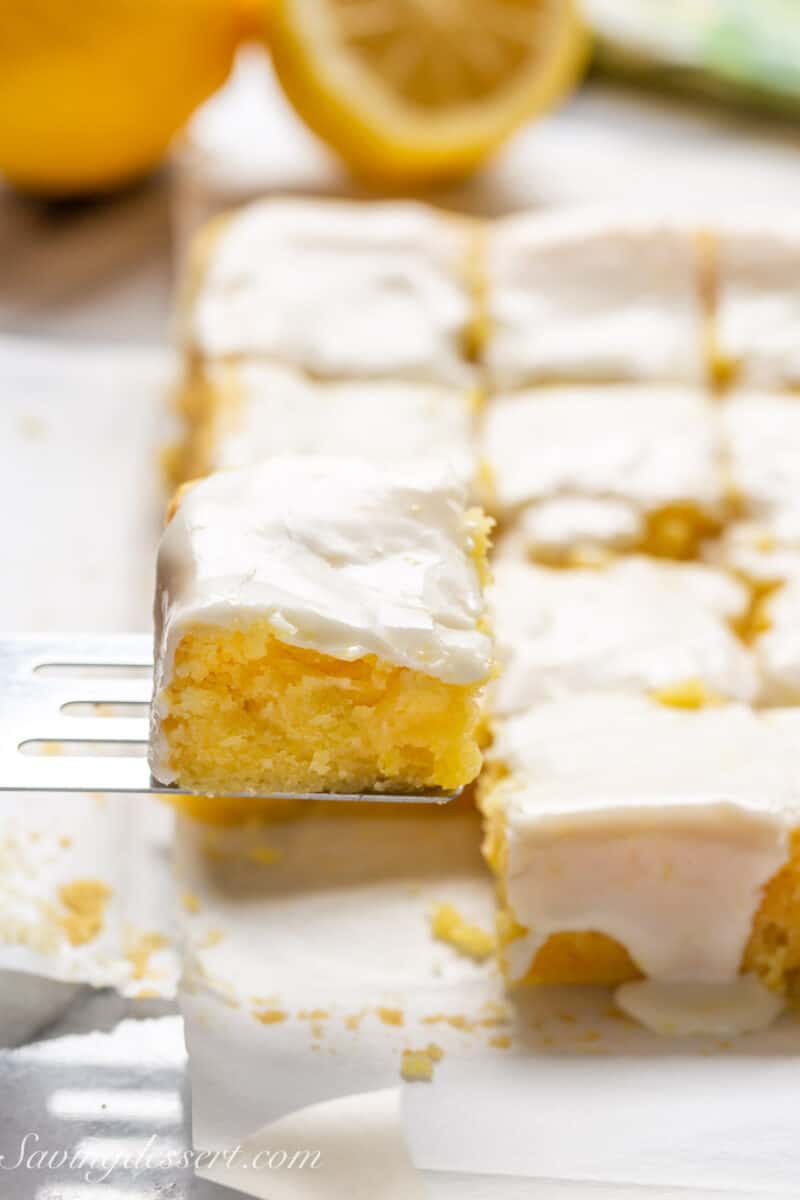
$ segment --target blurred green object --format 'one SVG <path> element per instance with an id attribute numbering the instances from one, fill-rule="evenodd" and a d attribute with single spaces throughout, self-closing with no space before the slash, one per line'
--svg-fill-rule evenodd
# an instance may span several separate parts
<path id="1" fill-rule="evenodd" d="M 800 114 L 800 0 L 583 0 L 584 13 L 595 35 L 597 64 L 606 71 L 630 75 L 657 86 L 688 88 L 729 101 L 736 101 L 795 115 Z"/>

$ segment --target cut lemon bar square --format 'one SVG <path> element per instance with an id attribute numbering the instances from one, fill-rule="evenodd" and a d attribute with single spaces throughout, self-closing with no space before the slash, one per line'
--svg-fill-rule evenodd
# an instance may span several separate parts
<path id="1" fill-rule="evenodd" d="M 542 701 L 578 693 L 623 691 L 639 694 L 653 693 L 664 702 L 692 708 L 724 698 L 752 701 L 759 686 L 752 656 L 733 631 L 734 624 L 743 622 L 749 606 L 749 591 L 739 582 L 708 566 L 632 557 L 619 560 L 602 569 L 564 570 L 504 559 L 494 564 L 489 596 L 500 675 L 490 688 L 490 710 L 494 717 L 512 715 Z"/>
<path id="2" fill-rule="evenodd" d="M 618 988 L 617 1002 L 642 1019 L 665 1025 L 680 1021 L 695 988 L 724 989 L 739 1006 L 752 1000 L 758 1011 L 742 1014 L 743 1028 L 775 1013 L 762 988 L 736 982 L 747 972 L 777 991 L 792 991 L 800 971 L 800 776 L 797 767 L 797 737 L 745 706 L 729 705 L 691 712 L 665 707 L 643 697 L 605 695 L 566 698 L 546 703 L 499 724 L 481 800 L 486 819 L 485 850 L 499 883 L 504 965 L 511 981 L 548 984 L 595 983 L 622 985 L 647 979 L 648 988 Z"/>
<path id="3" fill-rule="evenodd" d="M 481 448 L 491 477 L 491 505 L 503 528 L 515 527 L 523 551 L 542 561 L 564 562 L 609 551 L 639 549 L 652 554 L 678 558 L 690 557 L 700 540 L 719 527 L 725 512 L 725 490 L 721 464 L 721 440 L 716 409 L 700 389 L 680 386 L 630 384 L 617 386 L 566 386 L 532 389 L 499 395 L 487 405 Z"/>
<path id="4" fill-rule="evenodd" d="M 280 454 L 305 454 L 344 455 L 382 462 L 409 462 L 430 457 L 448 462 L 459 479 L 471 485 L 478 469 L 474 427 L 476 402 L 472 392 L 430 384 L 389 380 L 315 381 L 293 367 L 258 361 L 209 364 L 204 371 L 204 387 L 210 392 L 204 417 L 191 423 L 180 457 L 179 481 L 200 477 L 218 470 L 251 465 Z"/>
<path id="5" fill-rule="evenodd" d="M 398 470 L 352 458 L 282 456 L 253 467 L 220 472 L 185 490 L 160 544 L 157 573 L 155 672 L 150 761 L 156 779 L 208 793 L 412 791 L 456 788 L 474 779 L 482 763 L 476 737 L 482 688 L 492 669 L 492 651 L 483 598 L 488 523 L 479 511 L 467 508 L 466 490 L 445 466 L 430 463 Z"/>
<path id="6" fill-rule="evenodd" d="M 747 390 L 734 392 L 721 408 L 722 433 L 731 487 L 742 515 L 757 526 L 777 544 L 800 546 L 800 495 L 797 488 L 800 475 L 800 396 Z"/>
<path id="7" fill-rule="evenodd" d="M 473 372 L 464 359 L 472 341 L 475 318 L 473 224 L 415 203 L 366 203 L 292 199 L 264 199 L 216 220 L 199 235 L 191 255 L 179 321 L 179 337 L 192 356 L 207 359 L 249 357 L 290 364 L 320 378 L 392 378 L 461 386 L 470 382 Z"/>
<path id="8" fill-rule="evenodd" d="M 498 221 L 488 235 L 487 274 L 487 308 L 490 333 L 484 355 L 490 388 L 504 390 L 560 381 L 667 381 L 700 382 L 706 379 L 707 306 L 702 271 L 702 238 L 690 225 L 637 215 L 618 217 L 601 212 L 580 210 L 550 215 L 525 214 Z"/>
<path id="9" fill-rule="evenodd" d="M 784 215 L 769 224 L 747 216 L 723 222 L 714 240 L 716 308 L 713 337 L 715 374 L 722 381 L 780 389 L 800 389 L 800 222 L 794 217 Z"/>

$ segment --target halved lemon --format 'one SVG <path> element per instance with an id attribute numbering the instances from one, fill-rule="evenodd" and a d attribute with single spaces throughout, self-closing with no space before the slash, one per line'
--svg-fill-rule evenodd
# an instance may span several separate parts
<path id="1" fill-rule="evenodd" d="M 554 104 L 574 84 L 587 57 L 587 40 L 574 0 L 276 0 L 271 11 L 270 46 L 277 74 L 290 101 L 306 123 L 359 173 L 387 182 L 411 184 L 463 174 L 478 165 L 509 133 L 527 119 Z"/>

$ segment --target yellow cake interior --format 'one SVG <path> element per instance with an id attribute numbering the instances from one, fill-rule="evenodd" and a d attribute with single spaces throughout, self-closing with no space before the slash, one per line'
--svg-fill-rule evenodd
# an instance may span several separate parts
<path id="1" fill-rule="evenodd" d="M 177 647 L 172 681 L 162 695 L 168 712 L 161 725 L 169 747 L 169 763 L 181 784 L 203 791 L 331 791 L 453 789 L 473 780 L 482 765 L 477 733 L 480 711 L 478 685 L 453 685 L 411 669 L 395 666 L 371 655 L 349 662 L 280 642 L 264 619 L 236 627 L 197 626 L 184 634 Z"/>
<path id="2" fill-rule="evenodd" d="M 719 532 L 721 524 L 695 505 L 688 503 L 675 503 L 655 510 L 648 516 L 645 535 L 640 549 L 644 553 L 659 557 L 687 560 L 695 556 L 701 542 Z"/>

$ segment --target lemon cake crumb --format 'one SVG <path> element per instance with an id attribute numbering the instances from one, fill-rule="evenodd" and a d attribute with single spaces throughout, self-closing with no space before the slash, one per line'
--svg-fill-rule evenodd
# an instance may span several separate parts
<path id="1" fill-rule="evenodd" d="M 476 924 L 468 922 L 453 905 L 444 903 L 435 905 L 430 914 L 431 931 L 434 937 L 449 944 L 460 953 L 478 962 L 483 962 L 493 953 L 495 945 L 494 936 Z"/>
<path id="2" fill-rule="evenodd" d="M 288 1013 L 279 1009 L 263 1009 L 252 1012 L 254 1017 L 259 1023 L 266 1025 L 281 1023 L 285 1022 L 288 1018 Z"/>
<path id="3" fill-rule="evenodd" d="M 396 1008 L 386 1007 L 378 1007 L 377 1014 L 381 1022 L 386 1025 L 393 1026 L 404 1026 L 404 1015 L 402 1010 Z"/>
<path id="4" fill-rule="evenodd" d="M 82 945 L 96 937 L 102 929 L 106 910 L 112 895 L 112 890 L 108 884 L 98 879 L 86 878 L 77 880 L 61 885 L 58 892 L 58 898 L 66 911 L 58 920 L 70 944 L 74 946 Z"/>
<path id="5" fill-rule="evenodd" d="M 407 1049 L 402 1052 L 401 1067 L 401 1075 L 407 1082 L 432 1082 L 434 1069 L 434 1059 L 428 1050 L 413 1050 Z"/>
<path id="6" fill-rule="evenodd" d="M 191 914 L 195 914 L 199 913 L 201 906 L 199 898 L 196 894 L 189 890 L 185 890 L 181 896 L 181 902 L 185 912 Z"/>

